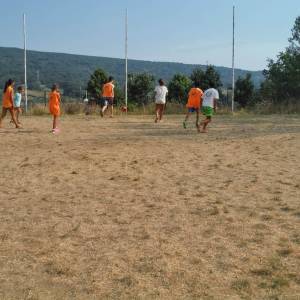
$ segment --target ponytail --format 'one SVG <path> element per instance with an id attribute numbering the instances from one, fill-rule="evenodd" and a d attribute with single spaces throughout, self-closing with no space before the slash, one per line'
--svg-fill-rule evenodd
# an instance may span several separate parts
<path id="1" fill-rule="evenodd" d="M 12 79 L 8 79 L 10 80 L 6 81 L 3 91 L 5 93 L 6 92 L 8 87 L 12 85 L 14 82 Z"/>

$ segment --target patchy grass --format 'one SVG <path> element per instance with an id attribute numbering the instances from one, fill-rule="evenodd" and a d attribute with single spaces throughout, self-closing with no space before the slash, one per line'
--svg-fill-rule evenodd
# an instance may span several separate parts
<path id="1" fill-rule="evenodd" d="M 197 134 L 193 119 L 188 129 L 182 129 L 182 116 L 166 115 L 162 123 L 154 125 L 153 116 L 101 118 L 95 114 L 87 116 L 74 114 L 61 116 L 60 123 L 61 132 L 57 135 L 50 134 L 52 117 L 23 116 L 24 130 L 15 130 L 5 119 L 4 128 L 0 129 L 2 157 L 11 157 L 11 153 L 17 153 L 13 158 L 0 160 L 1 175 L 0 180 L 0 299 L 18 300 L 23 299 L 201 299 L 293 299 L 300 294 L 299 260 L 300 246 L 299 199 L 300 119 L 295 117 L 236 115 L 214 116 L 208 135 Z"/>

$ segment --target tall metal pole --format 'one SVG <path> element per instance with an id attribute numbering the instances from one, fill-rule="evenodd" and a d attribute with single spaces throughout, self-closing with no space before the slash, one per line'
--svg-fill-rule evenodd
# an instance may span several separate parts
<path id="1" fill-rule="evenodd" d="M 128 10 L 126 7 L 125 24 L 125 100 L 126 112 L 127 114 L 128 106 Z"/>
<path id="2" fill-rule="evenodd" d="M 234 111 L 234 106 L 235 88 L 235 6 L 233 6 L 233 35 L 232 52 L 232 114 Z"/>
<path id="3" fill-rule="evenodd" d="M 23 28 L 24 46 L 24 83 L 25 101 L 25 111 L 27 114 L 28 108 L 28 104 L 27 87 L 27 44 L 26 27 L 26 16 L 24 12 L 23 17 Z"/>

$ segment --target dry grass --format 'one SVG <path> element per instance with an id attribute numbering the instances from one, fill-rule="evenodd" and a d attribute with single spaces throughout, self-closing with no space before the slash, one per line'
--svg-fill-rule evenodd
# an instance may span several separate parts
<path id="1" fill-rule="evenodd" d="M 134 117 L 109 119 L 92 116 L 65 116 L 61 123 L 61 135 L 50 135 L 51 117 L 23 117 L 24 130 L 17 131 L 5 123 L 6 128 L 0 130 L 1 141 L 0 216 L 0 299 L 271 299 L 299 299 L 300 295 L 300 185 L 300 119 L 289 117 L 216 117 L 208 135 L 197 135 L 192 125 L 186 131 L 181 128 L 182 117 L 167 116 L 164 123 L 155 125 L 150 117 Z"/>

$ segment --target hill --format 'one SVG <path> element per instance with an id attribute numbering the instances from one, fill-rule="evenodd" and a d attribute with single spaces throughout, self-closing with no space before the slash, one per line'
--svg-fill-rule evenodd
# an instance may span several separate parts
<path id="1" fill-rule="evenodd" d="M 124 60 L 116 58 L 98 57 L 79 55 L 33 51 L 28 51 L 28 87 L 34 88 L 41 83 L 49 87 L 52 83 L 57 82 L 63 87 L 66 94 L 78 96 L 80 88 L 84 89 L 91 73 L 93 73 L 95 69 L 100 68 L 104 69 L 108 74 L 112 74 L 121 86 L 124 82 Z M 161 77 L 169 81 L 175 73 L 181 73 L 189 76 L 195 67 L 200 67 L 204 69 L 207 66 L 180 63 L 166 62 L 157 62 L 134 60 L 128 60 L 129 73 L 134 73 L 147 72 L 152 74 L 157 78 Z M 23 80 L 23 49 L 14 48 L 0 47 L 0 85 L 3 86 L 4 82 L 10 77 L 15 79 L 20 84 Z M 238 70 L 236 72 L 237 76 L 245 76 L 246 73 L 251 73 L 255 85 L 258 86 L 263 79 L 262 72 L 257 71 Z M 231 69 L 224 67 L 215 67 L 221 76 L 224 86 L 230 85 L 231 81 Z"/>

